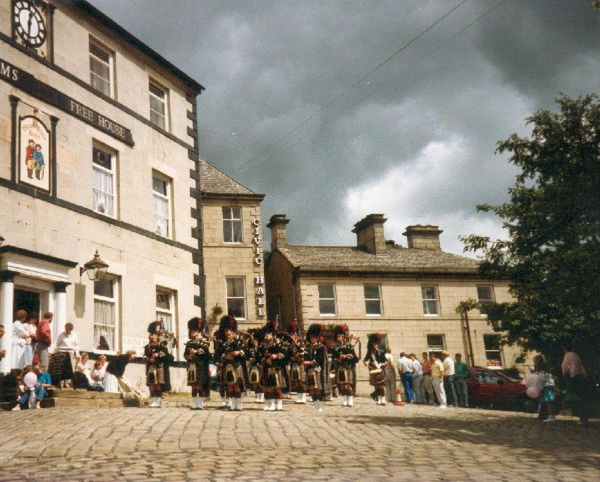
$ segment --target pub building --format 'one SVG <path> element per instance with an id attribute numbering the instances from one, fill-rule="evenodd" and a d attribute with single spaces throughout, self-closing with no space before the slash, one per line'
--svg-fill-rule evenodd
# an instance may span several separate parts
<path id="1" fill-rule="evenodd" d="M 477 260 L 442 251 L 440 237 L 443 231 L 432 225 L 414 225 L 406 227 L 406 247 L 385 238 L 384 224 L 388 220 L 381 214 L 370 214 L 356 223 L 352 230 L 357 240 L 355 246 L 304 246 L 288 242 L 287 225 L 290 221 L 284 213 L 271 216 L 268 226 L 271 231 L 271 255 L 265 269 L 268 296 L 267 301 L 269 317 L 278 316 L 286 323 L 295 318 L 305 328 L 316 322 L 328 326 L 343 323 L 347 324 L 351 333 L 361 340 L 364 356 L 369 333 L 380 333 L 382 348 L 390 348 L 396 362 L 400 352 L 413 353 L 420 359 L 422 352 L 437 353 L 446 350 L 453 356 L 458 352 L 469 365 L 497 369 L 513 369 L 526 373 L 526 356 L 520 347 L 501 345 L 500 334 L 495 332 L 487 321 L 486 304 L 492 302 L 512 302 L 507 279 L 485 279 L 479 273 Z M 357 367 L 358 390 L 364 394 L 371 390 L 367 368 L 360 363 Z M 457 306 L 468 299 L 477 300 L 481 306 L 467 312 L 467 319 L 456 311 Z"/>
<path id="2" fill-rule="evenodd" d="M 264 294 L 264 276 L 260 235 L 260 203 L 264 196 L 253 193 L 199 157 L 196 99 L 205 88 L 85 0 L 0 0 L 0 165 L 0 322 L 6 330 L 0 344 L 8 353 L 0 363 L 0 374 L 11 371 L 11 333 L 16 311 L 53 312 L 52 334 L 55 341 L 67 321 L 73 323 L 82 349 L 94 356 L 136 350 L 139 357 L 146 342 L 149 323 L 161 317 L 176 341 L 172 353 L 181 362 L 189 318 L 232 310 L 244 325 L 264 324 Z M 139 361 L 127 368 L 126 379 L 143 384 L 143 366 Z M 183 362 L 171 372 L 174 390 L 185 387 Z"/>

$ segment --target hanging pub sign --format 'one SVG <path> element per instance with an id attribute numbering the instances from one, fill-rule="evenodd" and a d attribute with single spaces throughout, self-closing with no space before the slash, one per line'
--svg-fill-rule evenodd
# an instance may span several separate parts
<path id="1" fill-rule="evenodd" d="M 29 115 L 19 118 L 19 153 L 18 157 L 19 161 L 19 181 L 30 185 L 47 192 L 50 192 L 50 171 L 55 167 L 51 165 L 50 146 L 51 138 L 50 131 L 46 126 L 43 121 L 35 116 Z"/>

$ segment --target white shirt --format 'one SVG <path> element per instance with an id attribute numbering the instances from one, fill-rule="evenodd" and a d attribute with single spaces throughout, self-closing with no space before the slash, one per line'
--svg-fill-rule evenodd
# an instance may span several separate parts
<path id="1" fill-rule="evenodd" d="M 443 366 L 444 376 L 451 376 L 455 375 L 454 360 L 449 356 L 445 358 L 443 362 Z"/>
<path id="2" fill-rule="evenodd" d="M 413 372 L 414 370 L 414 366 L 412 360 L 411 360 L 405 356 L 399 359 L 397 365 L 398 370 L 402 373 Z"/>
<path id="3" fill-rule="evenodd" d="M 56 347 L 58 349 L 69 349 L 74 351 L 77 356 L 79 353 L 79 343 L 77 334 L 72 330 L 71 333 L 67 335 L 66 332 L 62 332 L 57 338 Z"/>
<path id="4" fill-rule="evenodd" d="M 423 371 L 421 363 L 417 360 L 412 360 L 413 365 L 414 369 L 414 375 L 418 376 L 419 375 L 423 375 Z"/>

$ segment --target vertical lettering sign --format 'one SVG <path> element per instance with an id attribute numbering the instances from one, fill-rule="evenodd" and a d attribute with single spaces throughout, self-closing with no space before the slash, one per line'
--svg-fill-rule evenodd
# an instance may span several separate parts
<path id="1" fill-rule="evenodd" d="M 34 116 L 25 116 L 19 118 L 19 181 L 30 185 L 47 192 L 50 192 L 50 170 L 54 167 L 50 165 L 50 131 L 40 119 Z"/>
<path id="2" fill-rule="evenodd" d="M 255 269 L 260 270 L 255 273 L 254 279 L 255 283 L 255 291 L 257 312 L 257 316 L 264 317 L 265 300 L 264 277 L 262 267 L 264 261 L 263 254 L 261 228 L 261 223 L 259 218 L 253 218 L 251 222 L 253 227 L 254 263 Z"/>

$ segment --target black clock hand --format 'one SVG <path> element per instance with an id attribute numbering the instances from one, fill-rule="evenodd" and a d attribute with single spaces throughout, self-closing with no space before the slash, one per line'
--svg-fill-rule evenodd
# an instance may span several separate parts
<path id="1" fill-rule="evenodd" d="M 30 11 L 29 14 L 28 25 L 27 36 L 30 37 L 31 28 L 32 24 L 33 16 Z"/>

